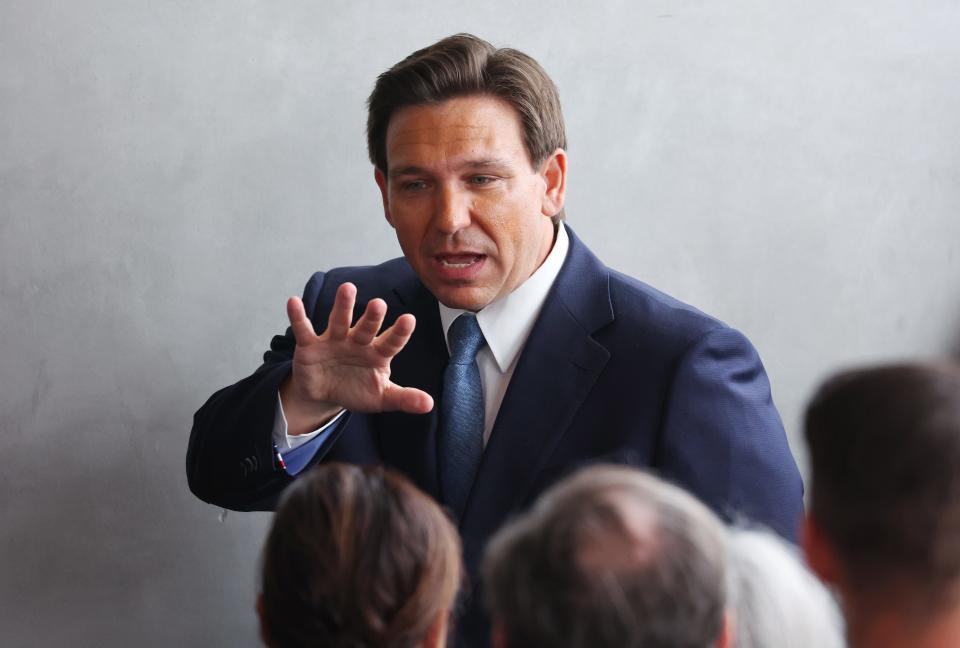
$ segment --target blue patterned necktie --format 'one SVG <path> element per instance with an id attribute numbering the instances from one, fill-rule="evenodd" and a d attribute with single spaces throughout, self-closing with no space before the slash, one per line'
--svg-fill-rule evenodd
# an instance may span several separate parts
<path id="1" fill-rule="evenodd" d="M 484 405 L 483 393 L 479 370 L 476 361 L 476 354 L 485 342 L 475 315 L 471 313 L 464 313 L 453 322 L 448 333 L 450 352 L 450 358 L 443 377 L 443 390 L 440 402 L 440 474 L 443 500 L 449 507 L 458 521 L 461 516 L 483 451 Z"/>

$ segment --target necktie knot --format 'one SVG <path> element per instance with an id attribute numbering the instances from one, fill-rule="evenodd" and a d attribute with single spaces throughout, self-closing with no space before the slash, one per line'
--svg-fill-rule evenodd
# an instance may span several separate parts
<path id="1" fill-rule="evenodd" d="M 475 361 L 476 355 L 484 343 L 484 338 L 475 314 L 470 313 L 463 313 L 451 324 L 448 334 L 450 350 L 450 364 L 471 364 Z"/>

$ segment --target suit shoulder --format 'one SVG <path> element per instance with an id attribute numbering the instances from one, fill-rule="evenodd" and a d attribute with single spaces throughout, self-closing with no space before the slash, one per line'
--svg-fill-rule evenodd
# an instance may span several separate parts
<path id="1" fill-rule="evenodd" d="M 323 278 L 323 288 L 320 294 L 320 302 L 328 301 L 332 302 L 337 289 L 342 283 L 351 282 L 357 287 L 357 304 L 364 304 L 369 300 L 375 297 L 385 298 L 394 287 L 416 278 L 412 269 L 402 256 L 377 265 L 337 267 L 324 273 Z"/>
<path id="2" fill-rule="evenodd" d="M 328 312 L 334 301 L 337 289 L 342 283 L 351 282 L 357 287 L 356 308 L 360 313 L 368 301 L 376 297 L 388 299 L 394 287 L 415 279 L 415 274 L 404 258 L 400 257 L 377 265 L 337 267 L 325 272 L 316 272 L 307 285 L 304 295 L 304 301 L 313 320 L 319 326 L 318 331 L 324 328 Z"/>
<path id="3" fill-rule="evenodd" d="M 686 347 L 708 334 L 723 329 L 732 330 L 722 321 L 643 282 L 614 270 L 609 270 L 610 298 L 618 328 L 631 331 L 636 335 L 652 341 Z"/>
<path id="4" fill-rule="evenodd" d="M 404 257 L 398 257 L 376 265 L 337 267 L 325 272 L 325 283 L 333 283 L 337 285 L 347 281 L 360 285 L 364 284 L 374 286 L 390 286 L 406 278 L 413 276 L 413 271 Z"/>

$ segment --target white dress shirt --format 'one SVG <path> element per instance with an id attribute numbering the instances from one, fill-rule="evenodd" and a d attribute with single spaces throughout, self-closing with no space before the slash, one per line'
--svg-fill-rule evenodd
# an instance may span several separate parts
<path id="1" fill-rule="evenodd" d="M 484 397 L 485 413 L 483 441 L 486 445 L 520 354 L 538 317 L 549 292 L 564 262 L 569 244 L 565 228 L 560 225 L 551 252 L 534 274 L 511 293 L 492 302 L 475 314 L 486 343 L 477 354 L 476 359 L 480 374 Z M 447 307 L 441 303 L 439 307 L 445 339 L 454 320 L 465 311 Z"/>
<path id="2" fill-rule="evenodd" d="M 486 342 L 476 356 L 483 389 L 485 410 L 484 433 L 484 446 L 488 440 L 518 359 L 565 259 L 569 245 L 568 236 L 562 224 L 558 228 L 553 247 L 541 266 L 513 292 L 492 302 L 477 313 L 477 320 Z M 279 394 L 273 429 L 273 440 L 281 453 L 294 449 L 321 433 L 339 420 L 343 411 L 321 428 L 311 433 L 293 436 L 287 434 L 287 424 Z M 453 321 L 466 310 L 452 309 L 439 302 L 439 312 L 445 338 Z"/>

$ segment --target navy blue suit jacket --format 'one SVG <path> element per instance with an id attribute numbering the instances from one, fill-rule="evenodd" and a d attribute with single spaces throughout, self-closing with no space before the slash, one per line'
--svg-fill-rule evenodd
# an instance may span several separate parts
<path id="1" fill-rule="evenodd" d="M 558 478 L 587 463 L 612 462 L 646 466 L 693 492 L 725 518 L 745 518 L 765 524 L 791 540 L 796 537 L 802 509 L 802 483 L 771 396 L 768 380 L 756 351 L 742 334 L 657 290 L 605 267 L 570 230 L 569 253 L 517 363 L 490 437 L 460 523 L 467 573 L 475 577 L 485 542 L 512 512 L 522 509 Z M 274 338 L 263 365 L 251 376 L 214 394 L 196 415 L 186 462 L 190 487 L 202 500 L 238 510 L 269 509 L 290 478 L 276 463 L 271 434 L 278 387 L 289 373 L 295 343 L 290 331 Z M 377 266 L 344 268 L 313 275 L 304 292 L 304 303 L 318 332 L 324 330 L 337 286 L 348 280 L 358 285 L 357 317 L 372 297 L 386 299 L 389 325 L 402 313 L 414 313 L 418 323 L 409 344 L 392 360 L 392 379 L 399 385 L 417 387 L 438 398 L 447 354 L 436 300 L 423 286 L 403 257 Z M 350 414 L 315 459 L 387 464 L 405 473 L 422 489 L 438 498 L 437 408 L 426 416 L 400 413 Z M 463 630 L 479 637 L 480 615 L 472 608 Z"/>

